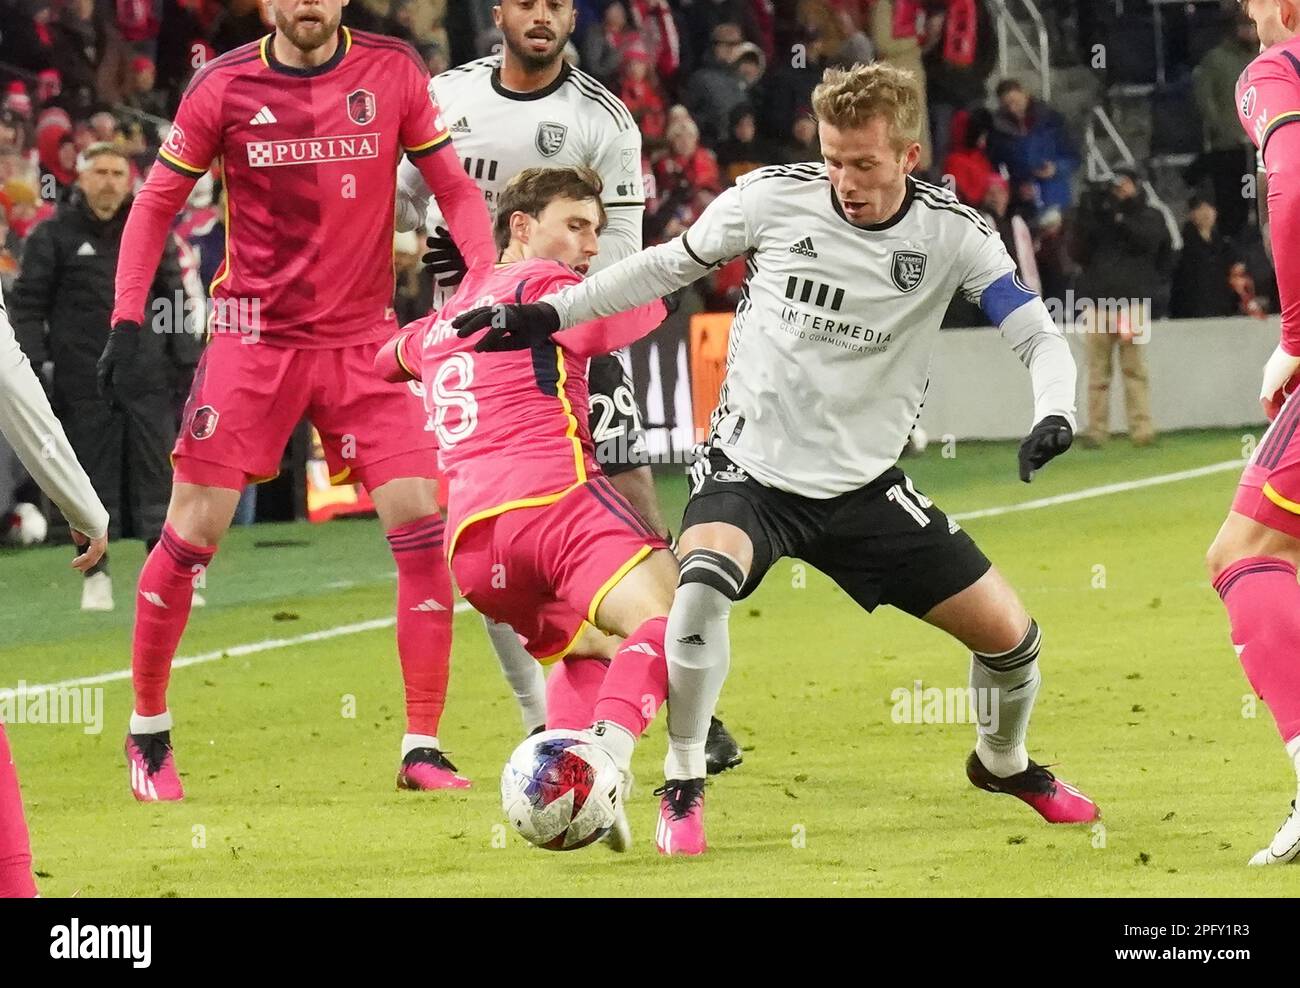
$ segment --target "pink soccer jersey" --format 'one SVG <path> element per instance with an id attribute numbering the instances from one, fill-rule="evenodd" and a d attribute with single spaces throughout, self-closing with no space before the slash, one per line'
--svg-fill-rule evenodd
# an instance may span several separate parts
<path id="1" fill-rule="evenodd" d="M 386 338 L 394 333 L 392 241 L 396 169 L 403 153 L 415 158 L 437 154 L 450 146 L 450 136 L 427 90 L 428 74 L 411 47 L 398 40 L 342 28 L 336 55 L 318 67 L 300 70 L 277 61 L 271 35 L 220 57 L 199 71 L 187 89 L 169 136 L 159 154 L 159 164 L 192 180 L 218 162 L 226 193 L 227 252 L 212 286 L 215 332 L 248 332 L 254 328 L 268 342 L 291 347 L 330 347 Z M 135 279 L 119 271 L 119 319 L 136 319 Z M 468 254 L 489 265 L 494 256 L 487 222 L 471 232 L 480 243 Z"/>
<path id="2" fill-rule="evenodd" d="M 1268 205 L 1270 233 L 1282 312 L 1282 347 L 1289 355 L 1300 355 L 1300 251 L 1296 247 L 1300 240 L 1300 161 L 1296 160 L 1300 134 L 1288 124 L 1300 123 L 1300 35 L 1271 46 L 1252 61 L 1236 84 L 1236 104 L 1240 122 L 1261 155 L 1268 178 Z"/>
<path id="3" fill-rule="evenodd" d="M 554 334 L 555 343 L 527 350 L 498 353 L 474 353 L 475 338 L 460 339 L 450 324 L 456 314 L 478 306 L 532 301 L 582 279 L 568 266 L 552 260 L 534 259 L 471 272 L 442 310 L 410 325 L 398 359 L 423 382 L 426 406 L 439 448 L 439 465 L 450 481 L 448 555 L 465 526 L 514 508 L 549 504 L 601 472 L 594 458 L 588 423 L 587 357 L 626 345 L 660 325 L 666 313 L 660 301 Z"/>

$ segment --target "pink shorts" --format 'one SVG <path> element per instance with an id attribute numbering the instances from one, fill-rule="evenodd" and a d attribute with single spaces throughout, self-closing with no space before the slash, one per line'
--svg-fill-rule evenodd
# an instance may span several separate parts
<path id="1" fill-rule="evenodd" d="M 266 481 L 278 475 L 285 446 L 298 422 L 306 416 L 320 435 L 333 484 L 360 482 L 370 491 L 396 478 L 434 476 L 436 448 L 433 432 L 426 431 L 427 413 L 408 385 L 384 382 L 373 370 L 373 359 L 383 340 L 341 348 L 295 349 L 216 336 L 206 348 L 197 369 L 173 453 L 176 481 L 238 489 L 246 483 Z"/>
<path id="2" fill-rule="evenodd" d="M 476 610 L 515 629 L 530 654 L 544 664 L 560 660 L 570 651 L 585 623 L 594 623 L 596 610 L 610 589 L 651 551 L 668 547 L 603 475 L 582 484 L 549 506 L 510 509 L 467 526 L 460 534 L 450 564 L 460 591 Z"/>
<path id="3" fill-rule="evenodd" d="M 1260 442 L 1242 475 L 1231 509 L 1277 531 L 1300 538 L 1300 401 L 1293 396 L 1288 399 Z"/>

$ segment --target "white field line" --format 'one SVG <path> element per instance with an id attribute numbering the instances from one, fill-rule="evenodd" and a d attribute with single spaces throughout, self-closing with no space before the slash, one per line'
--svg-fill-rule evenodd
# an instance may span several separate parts
<path id="1" fill-rule="evenodd" d="M 1156 486 L 1243 468 L 1243 460 L 1231 460 L 1186 470 L 1135 480 L 1103 485 L 1035 500 L 949 515 L 958 522 L 1044 508 Z M 238 657 L 391 627 L 395 624 L 395 617 L 389 616 L 324 629 L 287 638 L 275 638 L 235 645 L 223 649 L 173 659 L 172 670 L 215 661 L 225 658 Z M 12 691 L 21 694 L 93 685 L 130 679 L 131 669 L 116 671 L 44 684 L 28 684 Z M 454 610 L 459 613 L 471 609 L 469 604 L 463 600 L 456 603 Z"/>

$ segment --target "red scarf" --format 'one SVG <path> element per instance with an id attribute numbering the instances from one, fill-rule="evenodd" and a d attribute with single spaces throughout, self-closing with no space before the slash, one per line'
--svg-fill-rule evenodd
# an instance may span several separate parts
<path id="1" fill-rule="evenodd" d="M 945 20 L 943 56 L 946 63 L 954 67 L 967 68 L 973 64 L 975 56 L 977 36 L 977 15 L 975 0 L 950 0 Z"/>

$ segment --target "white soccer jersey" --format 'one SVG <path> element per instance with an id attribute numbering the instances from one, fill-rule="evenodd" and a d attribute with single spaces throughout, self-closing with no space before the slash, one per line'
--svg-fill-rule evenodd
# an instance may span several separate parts
<path id="1" fill-rule="evenodd" d="M 892 219 L 873 227 L 857 227 L 844 218 L 822 163 L 759 168 L 717 197 L 683 236 L 643 252 L 551 297 L 565 326 L 626 309 L 667 292 L 734 257 L 746 255 L 747 273 L 730 335 L 725 382 L 711 422 L 710 442 L 761 483 L 804 496 L 824 499 L 866 485 L 895 463 L 921 410 L 941 320 L 955 291 L 980 304 L 1031 372 L 1035 401 L 1034 422 L 1056 413 L 1074 425 L 1075 366 L 1066 341 L 1037 295 L 1023 285 L 1001 240 L 980 215 L 943 188 L 908 178 L 904 205 Z"/>
<path id="2" fill-rule="evenodd" d="M 599 173 L 604 183 L 602 198 L 610 220 L 592 270 L 638 251 L 645 197 L 641 169 L 641 134 L 624 103 L 594 78 L 566 64 L 555 81 L 543 89 L 523 94 L 507 90 L 500 82 L 501 55 L 493 55 L 451 69 L 430 80 L 430 91 L 448 124 L 456 153 L 482 191 L 494 218 L 498 199 L 510 179 L 528 167 L 588 166 Z M 415 166 L 404 160 L 399 171 L 399 196 L 418 207 L 428 201 L 426 227 L 431 232 L 443 219 Z M 414 225 L 407 205 L 404 228 Z"/>

